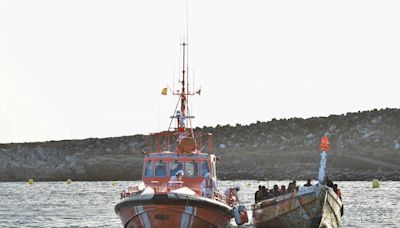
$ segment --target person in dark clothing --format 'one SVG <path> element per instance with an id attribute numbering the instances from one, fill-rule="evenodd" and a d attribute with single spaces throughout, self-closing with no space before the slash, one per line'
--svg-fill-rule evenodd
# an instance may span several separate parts
<path id="1" fill-rule="evenodd" d="M 293 193 L 295 189 L 293 186 L 293 184 L 291 181 L 288 185 L 287 192 L 289 193 Z"/>
<path id="2" fill-rule="evenodd" d="M 334 187 L 334 185 L 332 181 L 329 176 L 326 176 L 324 182 L 325 185 L 332 188 Z"/>
<path id="3" fill-rule="evenodd" d="M 294 180 L 290 183 L 292 183 L 294 190 L 296 188 L 297 184 L 296 180 Z"/>
<path id="4" fill-rule="evenodd" d="M 255 202 L 258 202 L 260 198 L 261 194 L 262 186 L 260 185 L 259 184 L 258 189 L 255 193 Z"/>
<path id="5" fill-rule="evenodd" d="M 287 193 L 286 186 L 285 185 L 281 185 L 281 190 L 280 188 L 281 195 L 286 195 Z"/>
<path id="6" fill-rule="evenodd" d="M 281 195 L 279 189 L 278 185 L 274 185 L 273 188 L 273 196 L 276 197 L 277 197 Z"/>
<path id="7" fill-rule="evenodd" d="M 312 186 L 311 182 L 311 178 L 309 178 L 308 177 L 307 182 L 308 183 L 304 184 L 305 187 L 309 187 Z"/>
<path id="8" fill-rule="evenodd" d="M 265 186 L 262 186 L 261 192 L 261 196 L 260 200 L 262 200 L 266 199 L 268 190 Z"/>
<path id="9" fill-rule="evenodd" d="M 274 191 L 275 190 L 271 189 L 270 188 L 269 193 L 270 198 L 274 198 Z"/>
<path id="10" fill-rule="evenodd" d="M 342 198 L 341 197 L 341 193 L 340 189 L 339 189 L 337 184 L 334 184 L 333 189 L 334 191 L 341 200 Z"/>
<path id="11" fill-rule="evenodd" d="M 266 198 L 268 199 L 273 198 L 272 192 L 272 188 L 271 190 L 267 189 L 266 194 Z"/>
<path id="12" fill-rule="evenodd" d="M 260 184 L 259 189 L 256 194 L 256 202 L 259 202 L 267 198 L 268 188 L 267 190 L 265 186 L 261 186 Z"/>

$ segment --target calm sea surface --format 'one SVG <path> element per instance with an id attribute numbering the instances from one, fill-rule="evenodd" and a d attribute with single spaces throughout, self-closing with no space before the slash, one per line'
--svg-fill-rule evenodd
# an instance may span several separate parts
<path id="1" fill-rule="evenodd" d="M 131 182 L 105 182 L 72 182 L 71 186 L 63 182 L 36 182 L 31 186 L 26 183 L 6 182 L 0 183 L 0 227 L 122 227 L 118 218 L 114 211 L 114 206 L 119 200 L 119 191 L 139 182 Z M 371 182 L 336 182 L 342 190 L 345 214 L 342 220 L 342 227 L 400 227 L 400 182 L 381 182 L 380 189 L 371 189 Z M 244 181 L 220 181 L 220 188 L 224 190 L 226 186 L 240 186 L 240 198 L 249 210 L 253 202 L 255 190 L 261 185 L 271 186 L 276 183 L 287 185 L 289 181 L 277 181 L 261 182 L 250 180 Z M 297 184 L 304 184 L 299 180 Z"/>

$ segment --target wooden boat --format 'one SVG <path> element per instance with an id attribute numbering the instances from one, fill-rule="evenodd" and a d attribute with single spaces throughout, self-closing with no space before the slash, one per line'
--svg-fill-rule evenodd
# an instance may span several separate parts
<path id="1" fill-rule="evenodd" d="M 237 224 L 244 224 L 247 220 L 247 214 L 243 206 L 239 205 L 236 188 L 229 188 L 224 193 L 212 188 L 212 194 L 206 197 L 203 184 L 207 175 L 218 186 L 217 170 L 218 158 L 212 153 L 212 133 L 193 132 L 191 121 L 193 117 L 189 114 L 187 97 L 194 94 L 187 91 L 185 80 L 187 81 L 185 60 L 186 44 L 182 43 L 183 55 L 181 89 L 172 94 L 179 96 L 177 107 L 180 103 L 180 110 L 175 109 L 171 122 L 175 122 L 177 126 L 170 128 L 166 131 L 149 135 L 149 151 L 145 153 L 141 185 L 131 187 L 121 193 L 121 201 L 115 205 L 115 211 L 119 216 L 124 227 L 130 228 L 143 227 L 147 228 L 154 227 L 230 227 L 234 219 Z M 180 172 L 184 173 L 182 180 L 172 180 L 174 175 Z"/>
<path id="2" fill-rule="evenodd" d="M 253 214 L 252 218 L 253 224 L 257 227 L 275 227 L 279 228 L 294 227 L 325 227 L 330 228 L 339 227 L 341 217 L 343 214 L 343 206 L 340 198 L 331 187 L 323 184 L 324 183 L 323 179 L 325 175 L 326 153 L 329 149 L 329 146 L 327 147 L 321 143 L 321 149 L 324 149 L 321 153 L 321 162 L 319 176 L 319 182 L 309 187 L 300 187 L 298 191 L 294 191 L 290 193 L 272 198 L 263 200 L 252 205 L 252 210 Z M 325 142 L 329 143 L 325 137 L 324 139 Z"/>
<path id="3" fill-rule="evenodd" d="M 335 193 L 332 188 L 322 185 L 318 183 L 310 187 L 301 187 L 298 192 L 293 193 L 261 201 L 252 206 L 253 214 L 253 224 L 257 227 L 339 227 L 341 215 L 342 203 L 338 196 Z"/>

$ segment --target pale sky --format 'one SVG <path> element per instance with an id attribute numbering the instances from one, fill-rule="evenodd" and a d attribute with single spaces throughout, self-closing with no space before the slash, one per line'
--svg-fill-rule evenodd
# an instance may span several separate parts
<path id="1" fill-rule="evenodd" d="M 400 108 L 400 1 L 285 1 L 189 0 L 189 67 L 197 87 L 202 86 L 202 94 L 191 99 L 192 112 L 195 116 L 194 126 L 203 126 L 246 124 L 279 118 L 324 116 L 377 108 Z M 173 87 L 173 80 L 178 78 L 180 51 L 179 44 L 185 34 L 185 0 L 119 1 L 53 1 L 0 1 L 0 143 L 107 137 L 148 133 L 167 129 L 177 98 L 172 96 L 160 96 L 161 89 L 167 85 Z"/>

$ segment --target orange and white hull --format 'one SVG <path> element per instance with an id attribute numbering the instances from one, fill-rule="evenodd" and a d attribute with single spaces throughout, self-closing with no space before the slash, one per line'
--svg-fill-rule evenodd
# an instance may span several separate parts
<path id="1" fill-rule="evenodd" d="M 227 205 L 217 201 L 198 196 L 193 196 L 176 193 L 160 193 L 145 197 L 147 196 L 140 195 L 128 197 L 122 200 L 115 207 L 115 211 L 119 216 L 124 227 L 129 228 L 137 228 L 141 227 L 145 228 L 158 227 L 180 227 L 184 228 L 209 227 L 230 227 L 232 216 L 232 208 Z"/>

